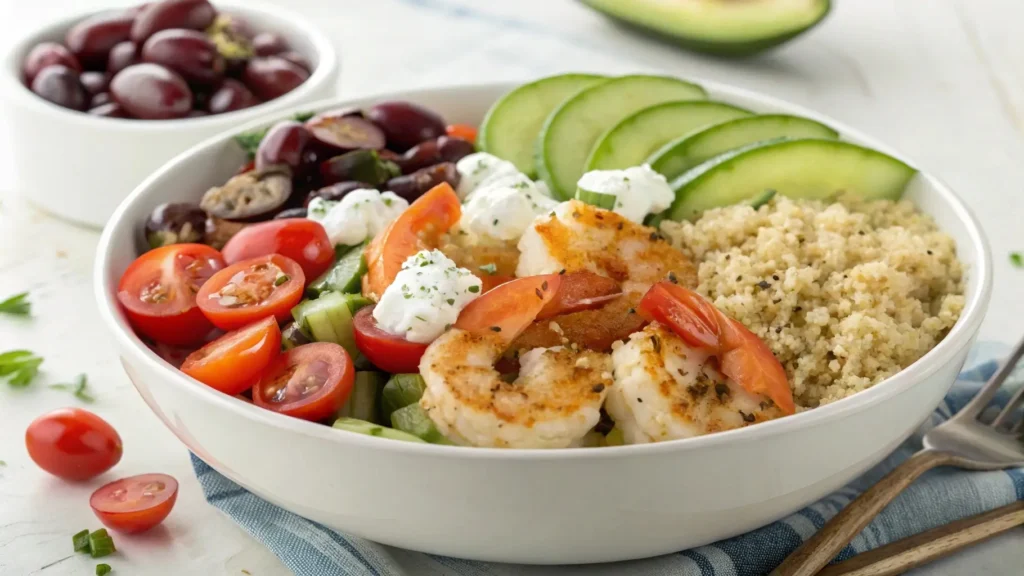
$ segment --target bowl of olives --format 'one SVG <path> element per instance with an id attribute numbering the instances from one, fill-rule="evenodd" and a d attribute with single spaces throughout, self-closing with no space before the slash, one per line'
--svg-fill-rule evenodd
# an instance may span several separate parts
<path id="1" fill-rule="evenodd" d="M 221 132 L 296 105 L 335 95 L 339 61 L 331 40 L 308 21 L 284 8 L 241 0 L 159 0 L 134 7 L 78 14 L 33 31 L 15 43 L 5 60 L 4 96 L 11 112 L 9 116 L 15 159 L 15 189 L 37 206 L 62 218 L 101 228 L 115 208 L 132 189 L 159 166 L 196 143 Z M 54 162 L 54 148 L 60 149 L 59 161 Z"/>

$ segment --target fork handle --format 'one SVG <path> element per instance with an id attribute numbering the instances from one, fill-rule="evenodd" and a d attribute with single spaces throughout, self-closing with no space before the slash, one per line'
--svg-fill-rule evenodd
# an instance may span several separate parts
<path id="1" fill-rule="evenodd" d="M 956 457 L 950 454 L 925 449 L 916 453 L 849 504 L 790 555 L 769 576 L 813 576 L 827 564 L 858 534 L 901 492 L 925 472 L 933 468 L 955 462 Z"/>

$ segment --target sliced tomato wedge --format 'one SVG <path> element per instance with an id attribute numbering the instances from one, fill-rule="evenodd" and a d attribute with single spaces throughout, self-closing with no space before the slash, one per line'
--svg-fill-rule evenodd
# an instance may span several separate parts
<path id="1" fill-rule="evenodd" d="M 312 421 L 320 421 L 334 416 L 347 400 L 352 390 L 355 372 L 352 360 L 343 347 L 332 343 L 320 342 L 299 346 L 280 355 L 264 370 L 252 390 L 254 404 L 263 408 L 294 417 Z"/>
<path id="2" fill-rule="evenodd" d="M 412 342 L 402 337 L 391 334 L 381 329 L 372 314 L 373 306 L 367 306 L 359 310 L 354 317 L 353 323 L 355 344 L 358 348 L 375 366 L 389 373 L 418 373 L 420 359 L 426 350 L 429 344 Z"/>
<path id="3" fill-rule="evenodd" d="M 554 300 L 562 282 L 563 276 L 556 274 L 520 278 L 503 284 L 497 287 L 471 302 L 461 311 L 455 327 L 477 334 L 495 334 L 508 344 L 532 323 L 546 306 Z"/>
<path id="4" fill-rule="evenodd" d="M 208 246 L 199 244 L 175 244 L 148 251 L 133 262 L 122 275 L 118 287 L 117 297 L 130 323 L 137 332 L 157 342 L 175 346 L 191 346 L 202 342 L 213 328 L 197 306 L 196 295 L 207 280 L 224 267 L 225 263 L 220 252 Z"/>
<path id="5" fill-rule="evenodd" d="M 281 333 L 275 316 L 268 316 L 262 320 L 226 334 L 189 355 L 181 366 L 181 371 L 211 387 L 227 394 L 236 395 L 251 387 L 254 380 L 279 353 L 281 344 Z"/>
<path id="6" fill-rule="evenodd" d="M 277 254 L 287 257 L 297 262 L 302 268 L 306 278 L 312 281 L 330 268 L 334 261 L 335 251 L 322 225 L 315 221 L 304 218 L 292 218 L 263 222 L 245 227 L 231 238 L 222 250 L 223 257 L 228 265 L 256 257 Z"/>
<path id="7" fill-rule="evenodd" d="M 127 533 L 135 533 L 147 530 L 161 523 L 173 509 L 178 491 L 178 482 L 172 477 L 165 474 L 143 474 L 117 480 L 100 487 L 90 496 L 90 506 L 103 525 L 111 529 Z"/>
<path id="8" fill-rule="evenodd" d="M 472 143 L 476 142 L 478 131 L 476 127 L 468 124 L 453 124 L 446 127 L 446 132 L 448 136 L 464 139 Z"/>
<path id="9" fill-rule="evenodd" d="M 290 315 L 291 309 L 301 300 L 305 282 L 305 277 L 301 267 L 293 260 L 284 256 L 274 254 L 241 261 L 218 272 L 203 285 L 196 297 L 200 311 L 216 326 L 224 330 L 233 330 L 273 315 L 279 321 L 285 321 Z"/>
<path id="10" fill-rule="evenodd" d="M 376 301 L 393 281 L 406 260 L 421 250 L 436 248 L 442 235 L 461 219 L 461 202 L 449 183 L 441 183 L 433 188 L 414 202 L 382 232 L 376 236 L 366 249 L 365 253 L 368 270 L 363 282 L 363 293 Z"/>

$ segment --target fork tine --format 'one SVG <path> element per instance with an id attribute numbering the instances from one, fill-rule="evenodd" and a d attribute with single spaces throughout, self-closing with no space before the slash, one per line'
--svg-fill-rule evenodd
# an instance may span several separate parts
<path id="1" fill-rule="evenodd" d="M 1024 401 L 1024 386 L 1022 386 L 1013 396 L 1006 405 L 996 417 L 990 425 L 994 428 L 998 428 L 1011 419 L 1014 412 Z"/>
<path id="2" fill-rule="evenodd" d="M 964 408 L 958 415 L 975 418 L 987 407 L 1003 383 L 1012 373 L 1016 365 L 1024 355 L 1024 338 L 1022 338 L 1005 361 L 982 388 L 979 392 Z"/>

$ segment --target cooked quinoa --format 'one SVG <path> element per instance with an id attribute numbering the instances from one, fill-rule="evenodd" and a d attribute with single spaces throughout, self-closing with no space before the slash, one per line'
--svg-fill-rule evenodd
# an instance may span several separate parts
<path id="1" fill-rule="evenodd" d="M 756 210 L 743 204 L 708 211 L 697 222 L 663 222 L 662 233 L 698 263 L 698 291 L 765 341 L 786 369 L 797 404 L 804 409 L 819 406 L 864 390 L 910 365 L 938 343 L 957 320 L 964 306 L 962 266 L 956 256 L 954 240 L 939 230 L 931 218 L 916 211 L 909 201 L 888 201 L 828 203 L 779 197 Z"/>

